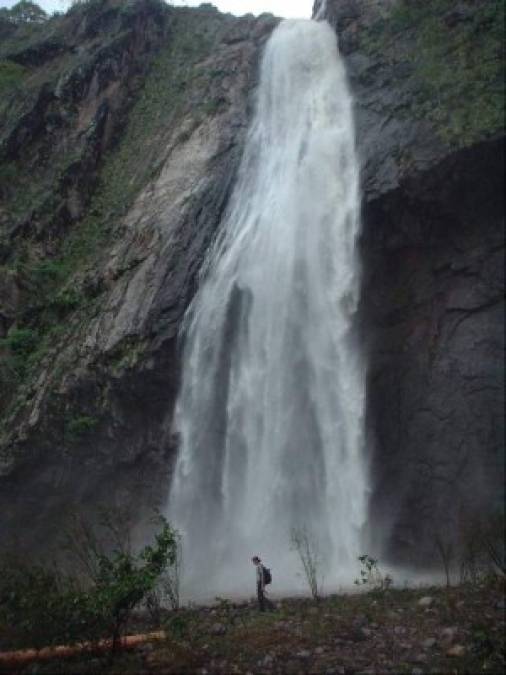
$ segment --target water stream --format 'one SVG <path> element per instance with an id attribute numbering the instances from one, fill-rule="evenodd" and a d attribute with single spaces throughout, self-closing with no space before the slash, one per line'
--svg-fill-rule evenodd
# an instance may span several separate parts
<path id="1" fill-rule="evenodd" d="M 353 329 L 360 289 L 360 266 L 356 251 L 360 222 L 359 180 L 351 99 L 333 31 L 324 21 L 283 21 L 270 38 L 263 57 L 256 108 L 233 196 L 217 241 L 209 253 L 200 288 L 186 316 L 182 382 L 175 421 L 181 440 L 167 515 L 184 535 L 185 582 L 188 595 L 251 592 L 255 583 L 250 557 L 258 553 L 273 571 L 275 590 L 293 590 L 305 584 L 298 574 L 298 558 L 290 548 L 290 530 L 304 527 L 318 547 L 327 587 L 353 582 L 366 516 L 368 480 L 364 444 L 364 363 Z"/>

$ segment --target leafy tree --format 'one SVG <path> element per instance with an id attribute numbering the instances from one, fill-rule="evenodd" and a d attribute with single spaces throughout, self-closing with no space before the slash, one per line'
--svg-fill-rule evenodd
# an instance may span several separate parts
<path id="1" fill-rule="evenodd" d="M 137 555 L 132 552 L 130 536 L 130 521 L 127 513 L 120 510 L 101 510 L 100 523 L 103 533 L 103 539 L 113 547 L 112 551 L 104 550 L 104 544 L 94 529 L 84 519 L 74 518 L 74 526 L 67 538 L 67 549 L 74 560 L 80 563 L 88 584 L 86 609 L 89 616 L 95 618 L 103 633 L 112 638 L 112 650 L 116 651 L 122 634 L 126 628 L 134 608 L 146 600 L 156 587 L 160 579 L 178 560 L 179 535 L 169 524 L 163 516 L 157 516 L 157 523 L 160 528 L 155 535 L 154 545 L 147 545 Z"/>
<path id="2" fill-rule="evenodd" d="M 153 591 L 161 575 L 176 562 L 178 535 L 163 517 L 158 518 L 159 529 L 152 544 L 135 553 L 130 550 L 129 539 L 118 538 L 122 531 L 122 524 L 113 512 L 104 512 L 102 522 L 104 534 L 108 537 L 114 550 L 104 551 L 95 529 L 79 519 L 79 527 L 69 533 L 70 551 L 73 555 L 73 570 L 81 562 L 81 574 L 67 575 L 55 566 L 32 565 L 13 558 L 4 559 L 0 566 L 0 632 L 10 639 L 10 643 L 19 646 L 41 647 L 54 644 L 111 639 L 113 653 L 117 650 L 134 609 L 146 600 L 149 593 Z"/>
<path id="3" fill-rule="evenodd" d="M 47 13 L 39 6 L 35 3 L 28 0 L 22 0 L 16 4 L 8 11 L 6 15 L 11 22 L 16 24 L 31 23 L 37 23 L 39 24 L 45 22 L 48 18 Z"/>

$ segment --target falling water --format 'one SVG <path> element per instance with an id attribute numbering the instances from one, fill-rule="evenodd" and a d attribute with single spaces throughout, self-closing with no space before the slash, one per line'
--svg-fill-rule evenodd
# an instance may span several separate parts
<path id="1" fill-rule="evenodd" d="M 191 593 L 250 591 L 254 580 L 250 557 L 258 553 L 272 568 L 276 588 L 293 590 L 304 582 L 296 576 L 298 561 L 289 544 L 291 527 L 304 527 L 318 545 L 327 587 L 352 581 L 366 513 L 367 474 L 364 456 L 364 371 L 353 328 L 359 294 L 360 273 L 356 249 L 359 226 L 359 191 L 351 101 L 333 30 L 325 22 L 282 21 L 266 46 L 262 64 L 257 106 L 228 214 L 222 224 L 220 237 L 210 252 L 202 282 L 186 317 L 183 374 L 176 419 L 181 442 L 167 515 L 184 534 L 186 580 Z"/>

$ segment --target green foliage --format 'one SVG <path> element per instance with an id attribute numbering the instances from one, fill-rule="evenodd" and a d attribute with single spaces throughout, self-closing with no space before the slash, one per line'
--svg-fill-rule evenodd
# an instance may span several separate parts
<path id="1" fill-rule="evenodd" d="M 161 619 L 161 610 L 163 606 L 168 606 L 175 611 L 180 608 L 180 586 L 182 567 L 182 537 L 176 533 L 175 536 L 175 550 L 172 564 L 165 569 L 160 575 L 156 584 L 147 596 L 147 607 L 152 617 L 159 623 Z"/>
<path id="2" fill-rule="evenodd" d="M 131 204 L 133 199 L 149 180 L 156 177 L 160 145 L 163 137 L 184 106 L 192 103 L 192 111 L 195 116 L 206 104 L 206 98 L 202 95 L 207 83 L 206 76 L 196 65 L 207 56 L 213 45 L 219 38 L 223 29 L 220 21 L 213 16 L 206 21 L 181 8 L 173 18 L 173 30 L 170 42 L 156 57 L 137 100 L 130 113 L 128 123 L 119 145 L 106 159 L 100 178 L 100 182 L 86 224 L 89 231 L 87 239 L 99 241 L 101 233 L 107 233 L 108 223 L 121 217 Z M 213 109 L 218 105 L 213 101 Z"/>
<path id="3" fill-rule="evenodd" d="M 49 303 L 49 307 L 54 310 L 59 318 L 63 318 L 70 312 L 78 308 L 84 300 L 80 291 L 74 287 L 65 287 L 59 291 Z"/>
<path id="4" fill-rule="evenodd" d="M 5 14 L 5 18 L 15 24 L 32 23 L 40 24 L 46 21 L 48 17 L 47 13 L 38 5 L 28 0 L 22 0 L 11 7 Z"/>
<path id="5" fill-rule="evenodd" d="M 23 280 L 24 289 L 28 296 L 24 301 L 19 316 L 20 325 L 10 331 L 6 338 L 0 341 L 0 345 L 4 350 L 4 366 L 11 370 L 19 381 L 25 380 L 37 365 L 50 347 L 54 345 L 55 339 L 61 336 L 66 329 L 63 320 L 72 312 L 86 303 L 86 299 L 78 287 L 74 285 L 61 286 L 69 274 L 66 264 L 59 260 L 45 260 L 34 263 L 18 264 L 17 273 Z"/>
<path id="6" fill-rule="evenodd" d="M 190 135 L 206 114 L 216 113 L 223 102 L 214 101 L 206 106 L 212 79 L 202 63 L 227 29 L 227 24 L 214 12 L 204 10 L 197 12 L 179 8 L 172 11 L 170 40 L 156 55 L 136 94 L 136 100 L 129 112 L 125 127 L 117 143 L 104 157 L 93 186 L 94 192 L 83 219 L 52 242 L 58 247 L 51 260 L 37 260 L 38 246 L 17 238 L 14 256 L 10 240 L 0 241 L 0 250 L 16 269 L 23 283 L 22 312 L 18 322 L 38 332 L 40 340 L 28 363 L 6 364 L 20 383 L 25 383 L 35 374 L 37 365 L 54 345 L 54 331 L 69 333 L 77 327 L 72 314 L 79 311 L 81 317 L 92 311 L 94 301 L 84 281 L 75 281 L 88 278 L 86 268 L 97 269 L 108 243 L 121 226 L 121 220 L 141 190 L 158 175 L 164 160 L 160 149 L 166 147 L 178 121 L 184 116 L 190 121 L 184 132 Z M 1 198 L 11 224 L 31 219 L 42 229 L 54 227 L 52 217 L 61 204 L 61 196 L 54 186 L 61 186 L 70 164 L 78 162 L 84 146 L 77 146 L 37 167 L 15 160 L 0 164 Z M 73 56 L 67 54 L 24 79 L 29 95 L 20 95 L 18 109 L 11 105 L 13 99 L 5 97 L 5 117 L 11 125 L 26 108 L 26 102 L 38 94 L 41 82 L 33 83 L 39 74 L 52 87 L 65 72 L 71 72 L 77 65 Z M 29 28 L 32 35 L 22 40 L 23 48 L 37 43 L 33 36 L 49 29 L 32 24 L 16 28 L 11 47 L 19 48 L 18 32 Z M 75 12 L 98 12 L 104 0 L 96 0 L 71 10 Z M 118 369 L 130 365 L 137 359 L 135 349 L 118 358 Z M 122 14 L 131 10 L 132 4 L 113 0 L 107 6 L 117 8 Z"/>
<path id="7" fill-rule="evenodd" d="M 156 584 L 160 575 L 174 563 L 176 552 L 176 533 L 164 518 L 158 517 L 159 529 L 154 538 L 154 543 L 145 547 L 137 554 L 118 548 L 106 553 L 101 549 L 98 537 L 92 528 L 87 528 L 87 536 L 78 552 L 88 560 L 90 573 L 85 584 L 82 579 L 65 575 L 56 567 L 51 568 L 23 563 L 16 559 L 8 558 L 3 561 L 0 570 L 0 627 L 8 634 L 13 645 L 39 647 L 46 645 L 111 638 L 113 651 L 117 648 L 119 639 L 127 626 L 133 609 L 141 604 Z M 109 531 L 106 526 L 105 534 L 115 534 Z"/>
<path id="8" fill-rule="evenodd" d="M 0 347 L 3 353 L 0 357 L 0 368 L 5 371 L 11 383 L 23 382 L 27 379 L 50 349 L 67 328 L 62 321 L 74 310 L 84 305 L 86 301 L 78 287 L 69 285 L 59 288 L 67 273 L 66 267 L 59 261 L 46 260 L 32 265 L 20 265 L 16 271 L 24 281 L 25 291 L 29 291 L 28 299 L 24 300 L 18 319 L 19 325 L 12 328 L 4 339 L 0 339 Z M 11 396 L 11 402 L 15 399 Z"/>
<path id="9" fill-rule="evenodd" d="M 190 627 L 190 623 L 187 618 L 179 614 L 175 614 L 170 616 L 165 623 L 165 629 L 173 638 L 178 639 L 182 639 L 188 636 Z"/>
<path id="10" fill-rule="evenodd" d="M 7 336 L 4 340 L 5 345 L 17 356 L 23 357 L 27 357 L 35 348 L 37 346 L 38 338 L 37 332 L 28 328 L 12 328 L 9 332 Z"/>
<path id="11" fill-rule="evenodd" d="M 0 340 L 0 348 L 7 350 L 8 362 L 14 373 L 19 377 L 23 377 L 32 363 L 33 357 L 40 343 L 40 338 L 38 332 L 30 328 L 22 327 L 13 327 L 9 332 L 6 337 Z"/>
<path id="12" fill-rule="evenodd" d="M 65 440 L 71 443 L 74 443 L 80 440 L 96 428 L 98 421 L 96 418 L 89 416 L 80 416 L 78 417 L 73 417 L 65 420 Z"/>
<path id="13" fill-rule="evenodd" d="M 4 95 L 13 89 L 18 88 L 24 77 L 27 70 L 23 66 L 8 60 L 0 60 L 0 95 Z M 2 176 L 0 173 L 0 178 L 8 178 L 8 176 Z"/>
<path id="14" fill-rule="evenodd" d="M 45 290 L 60 282 L 65 278 L 66 272 L 64 264 L 59 260 L 46 259 L 37 262 L 27 271 L 33 283 L 39 287 L 41 287 Z"/>
<path id="15" fill-rule="evenodd" d="M 504 0 L 489 0 L 478 5 L 469 1 L 460 4 L 457 9 L 451 0 L 399 0 L 385 16 L 361 35 L 361 47 L 391 63 L 409 63 L 414 71 L 412 77 L 418 94 L 411 108 L 411 113 L 418 117 L 432 121 L 443 141 L 459 146 L 464 146 L 504 128 L 504 69 L 503 52 L 505 19 L 504 12 Z"/>
<path id="16" fill-rule="evenodd" d="M 76 632 L 76 618 L 78 625 L 83 616 L 84 604 L 82 595 L 73 589 L 69 581 L 55 569 L 47 569 L 38 565 L 30 566 L 21 559 L 9 557 L 2 561 L 0 579 L 0 624 L 13 645 L 28 645 L 38 648 L 58 642 L 73 642 L 80 636 Z"/>
<path id="17" fill-rule="evenodd" d="M 145 348 L 145 344 L 137 338 L 131 338 L 124 338 L 112 351 L 107 353 L 106 357 L 108 365 L 116 374 L 123 370 L 134 366 L 138 361 Z"/>

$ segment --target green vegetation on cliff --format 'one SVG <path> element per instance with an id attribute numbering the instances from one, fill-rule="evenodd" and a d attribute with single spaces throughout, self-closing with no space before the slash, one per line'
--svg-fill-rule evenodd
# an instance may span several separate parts
<path id="1" fill-rule="evenodd" d="M 481 2 L 466 0 L 457 5 L 451 0 L 400 0 L 376 22 L 362 32 L 360 39 L 361 47 L 371 54 L 379 56 L 392 64 L 408 64 L 416 93 L 409 110 L 417 117 L 431 120 L 443 141 L 458 146 L 465 146 L 504 129 L 504 58 L 505 9 L 504 0 L 488 0 Z"/>
<path id="2" fill-rule="evenodd" d="M 19 87 L 22 81 L 26 71 L 26 69 L 21 65 L 8 60 L 0 61 L 0 95 L 4 95 L 9 92 Z"/>
<path id="3" fill-rule="evenodd" d="M 99 177 L 98 187 L 90 205 L 89 214 L 82 223 L 76 236 L 69 239 L 66 253 L 82 260 L 84 255 L 95 250 L 101 236 L 116 224 L 148 181 L 156 177 L 162 166 L 165 158 L 160 152 L 173 130 L 175 122 L 180 121 L 183 114 L 190 111 L 195 126 L 199 121 L 199 111 L 205 110 L 206 98 L 206 75 L 197 65 L 209 55 L 212 49 L 223 36 L 226 28 L 221 16 L 213 9 L 190 10 L 181 7 L 173 13 L 169 38 L 155 58 L 129 115 L 128 120 L 119 142 L 105 158 Z"/>
<path id="4" fill-rule="evenodd" d="M 16 31 L 0 48 L 0 56 L 12 71 L 0 134 L 1 203 L 0 212 L 0 287 L 7 288 L 7 304 L 0 304 L 0 460 L 7 473 L 40 445 L 50 458 L 80 461 L 91 447 L 100 452 L 100 438 L 112 437 L 116 430 L 134 423 L 125 415 L 112 422 L 120 398 L 142 399 L 140 380 L 156 377 L 150 369 L 150 335 L 145 330 L 120 336 L 118 342 L 104 340 L 117 308 L 111 301 L 111 289 L 122 287 L 141 262 L 152 232 L 162 226 L 144 194 L 147 209 L 131 207 L 147 185 L 156 180 L 174 147 L 179 150 L 199 127 L 226 109 L 225 96 L 236 80 L 241 87 L 246 64 L 227 61 L 229 49 L 242 55 L 257 45 L 246 30 L 256 22 L 221 14 L 210 5 L 197 8 L 171 7 L 160 0 L 99 0 L 77 6 L 65 15 L 51 19 L 17 42 Z M 126 213 L 135 213 L 142 218 L 143 237 L 129 244 L 137 225 L 123 221 Z M 21 348 L 16 347 L 19 336 L 33 336 Z M 22 53 L 23 66 L 12 59 Z"/>
<path id="5" fill-rule="evenodd" d="M 104 251 L 118 233 L 122 218 L 144 186 L 158 174 L 164 161 L 163 151 L 179 120 L 186 116 L 189 134 L 218 104 L 208 98 L 209 83 L 219 75 L 207 72 L 201 65 L 225 34 L 230 21 L 210 6 L 199 9 L 170 8 L 157 0 L 125 4 L 112 0 L 99 0 L 72 8 L 68 15 L 50 20 L 50 38 L 66 48 L 56 59 L 48 58 L 48 35 L 31 32 L 28 46 L 36 51 L 35 63 L 26 68 L 9 59 L 0 62 L 0 88 L 4 85 L 10 106 L 3 111 L 7 117 L 0 156 L 0 176 L 6 179 L 3 185 L 3 209 L 0 213 L 0 255 L 7 270 L 14 273 L 21 289 L 22 301 L 10 331 L 0 342 L 0 369 L 9 383 L 9 392 L 0 391 L 0 410 L 6 417 L 22 407 L 26 395 L 14 396 L 15 388 L 32 380 L 42 359 L 67 334 L 67 340 L 78 324 L 70 318 L 78 313 L 81 321 L 92 314 L 102 287 L 94 281 Z M 150 28 L 158 33 L 145 39 L 160 42 L 134 66 L 136 75 L 127 83 L 132 92 L 122 111 L 116 131 L 104 150 L 96 147 L 103 132 L 98 112 L 83 132 L 81 118 L 87 114 L 87 99 L 82 94 L 105 69 L 116 69 L 121 80 L 124 56 L 135 38 L 135 21 L 145 21 L 143 11 L 160 12 L 166 27 Z M 48 129 L 39 129 L 28 119 L 25 126 L 31 136 L 31 158 L 25 157 L 23 144 L 9 152 L 9 130 L 19 123 L 19 109 L 27 114 L 40 96 L 49 96 L 49 125 L 61 126 L 54 145 L 48 144 Z M 89 25 L 101 25 L 101 16 L 113 25 L 98 43 L 93 33 L 89 42 L 84 34 L 79 54 L 67 55 L 78 18 L 81 32 Z M 13 345 L 19 335 L 37 335 L 21 354 Z M 78 194 L 80 215 L 72 217 L 68 209 L 74 193 Z M 90 165 L 90 157 L 100 152 L 96 168 Z M 16 49 L 28 48 L 24 33 Z M 22 236 L 11 237 L 17 227 Z M 51 138 L 57 130 L 49 128 Z M 9 44 L 15 45 L 16 33 Z"/>

